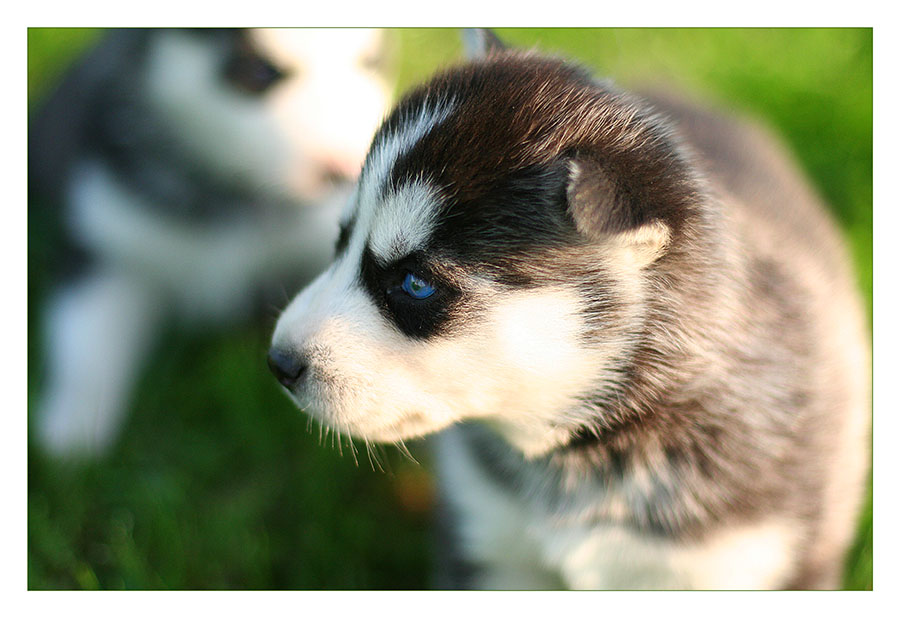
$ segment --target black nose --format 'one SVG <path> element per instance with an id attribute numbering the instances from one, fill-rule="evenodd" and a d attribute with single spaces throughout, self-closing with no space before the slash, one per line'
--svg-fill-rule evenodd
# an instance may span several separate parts
<path id="1" fill-rule="evenodd" d="M 282 385 L 289 389 L 295 385 L 302 377 L 306 371 L 307 365 L 300 356 L 274 348 L 268 352 L 267 362 L 271 371 Z"/>

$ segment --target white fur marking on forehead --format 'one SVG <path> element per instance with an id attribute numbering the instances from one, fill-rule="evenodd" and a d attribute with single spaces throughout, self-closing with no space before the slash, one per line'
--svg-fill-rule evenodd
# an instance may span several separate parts
<path id="1" fill-rule="evenodd" d="M 396 192 L 389 194 L 375 212 L 368 241 L 369 246 L 375 255 L 387 262 L 401 258 L 423 246 L 431 235 L 435 222 L 438 199 L 433 190 L 423 183 L 413 183 L 402 187 Z"/>
<path id="2" fill-rule="evenodd" d="M 361 196 L 363 200 L 362 207 L 374 208 L 381 191 L 388 181 L 391 170 L 401 155 L 409 150 L 420 140 L 452 113 L 454 106 L 453 101 L 447 102 L 438 101 L 432 104 L 426 99 L 422 106 L 413 117 L 406 119 L 398 131 L 384 136 L 370 153 L 361 181 Z"/>

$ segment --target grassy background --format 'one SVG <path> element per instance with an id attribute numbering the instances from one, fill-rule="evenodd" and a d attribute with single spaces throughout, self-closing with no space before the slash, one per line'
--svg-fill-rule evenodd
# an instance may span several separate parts
<path id="1" fill-rule="evenodd" d="M 263 361 L 275 315 L 226 333 L 166 332 L 141 379 L 123 437 L 106 460 L 88 465 L 60 464 L 28 449 L 28 584 L 30 589 L 414 589 L 428 586 L 430 482 L 424 448 L 413 448 L 418 466 L 390 448 L 379 455 L 386 472 L 372 467 L 363 453 L 356 462 L 347 445 L 321 439 L 278 390 Z M 871 317 L 872 273 L 872 30 L 839 29 L 716 30 L 499 30 L 508 42 L 568 55 L 627 86 L 662 83 L 764 119 L 781 134 L 832 207 L 850 242 Z M 29 30 L 29 105 L 38 103 L 72 59 L 97 36 L 96 30 Z M 461 48 L 456 30 L 405 30 L 396 32 L 395 57 L 399 91 L 459 57 Z M 47 222 L 29 218 L 29 410 L 42 386 L 40 315 L 49 266 Z M 872 521 L 870 493 L 847 569 L 846 588 L 872 588 Z"/>

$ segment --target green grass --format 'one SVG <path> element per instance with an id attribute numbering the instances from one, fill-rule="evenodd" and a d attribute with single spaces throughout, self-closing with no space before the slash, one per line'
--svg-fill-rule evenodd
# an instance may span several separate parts
<path id="1" fill-rule="evenodd" d="M 76 28 L 30 28 L 28 32 L 27 44 L 28 54 L 28 94 L 29 102 L 37 101 L 44 96 L 78 54 L 93 42 L 98 34 L 98 29 Z"/>
<path id="2" fill-rule="evenodd" d="M 272 385 L 262 366 L 266 345 L 263 328 L 250 328 L 222 337 L 186 337 L 171 333 L 145 376 L 125 436 L 107 461 L 85 467 L 62 467 L 32 454 L 29 459 L 29 587 L 34 588 L 155 588 L 222 589 L 417 588 L 425 584 L 426 562 L 427 501 L 415 494 L 428 491 L 425 473 L 388 457 L 394 476 L 372 471 L 364 454 L 358 468 L 344 443 L 342 457 L 327 439 L 323 449 L 307 430 L 307 422 Z"/>
<path id="3" fill-rule="evenodd" d="M 273 317 L 224 333 L 198 335 L 171 330 L 162 339 L 140 381 L 122 438 L 108 458 L 91 465 L 66 465 L 50 461 L 31 448 L 28 459 L 28 584 L 30 589 L 415 589 L 428 585 L 430 481 L 424 449 L 413 449 L 425 466 L 415 465 L 390 448 L 379 456 L 390 472 L 373 471 L 363 449 L 356 463 L 348 448 L 318 434 L 277 389 L 265 367 L 264 358 Z M 500 34 L 512 43 L 563 53 L 628 86 L 661 82 L 762 118 L 782 135 L 836 214 L 853 249 L 862 289 L 871 309 L 872 277 L 872 35 L 871 30 L 577 30 L 500 30 Z M 461 47 L 454 30 L 405 30 L 397 33 L 398 84 L 401 90 L 458 57 Z M 68 61 L 97 34 L 93 30 L 32 31 L 28 39 L 30 104 L 48 91 Z M 29 401 L 33 404 L 42 384 L 39 315 L 46 288 L 50 236 L 44 221 L 29 221 Z M 872 588 L 872 516 L 870 495 L 849 560 L 845 586 L 855 589 Z"/>

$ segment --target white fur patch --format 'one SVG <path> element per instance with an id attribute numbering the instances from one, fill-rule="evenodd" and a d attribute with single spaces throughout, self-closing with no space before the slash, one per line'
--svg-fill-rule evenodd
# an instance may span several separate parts
<path id="1" fill-rule="evenodd" d="M 386 263 L 403 257 L 425 245 L 433 231 L 438 203 L 437 198 L 432 190 L 423 183 L 415 183 L 402 186 L 399 190 L 388 195 L 375 213 L 371 233 L 368 238 L 368 243 L 374 254 Z"/>
<path id="2" fill-rule="evenodd" d="M 490 372 L 499 389 L 505 391 L 503 398 L 497 401 L 495 411 L 486 417 L 505 438 L 528 456 L 540 455 L 569 437 L 572 423 L 576 425 L 588 419 L 571 416 L 583 406 L 577 397 L 610 379 L 607 361 L 596 351 L 585 348 L 579 341 L 582 325 L 582 301 L 573 290 L 559 287 L 509 293 L 490 309 L 486 318 L 490 340 L 484 371 Z"/>
<path id="3" fill-rule="evenodd" d="M 548 526 L 545 546 L 550 561 L 557 564 L 568 586 L 575 589 L 739 589 L 756 590 L 771 589 L 779 584 L 791 565 L 791 555 L 796 539 L 785 522 L 767 521 L 760 523 L 725 529 L 698 543 L 681 543 L 640 535 L 620 526 L 577 527 L 572 529 L 555 531 Z"/>
<path id="4" fill-rule="evenodd" d="M 459 522 L 463 553 L 487 565 L 477 588 L 655 589 L 769 589 L 778 585 L 791 566 L 791 556 L 798 540 L 789 522 L 774 520 L 725 529 L 698 543 L 681 543 L 640 535 L 620 525 L 586 525 L 549 516 L 529 502 L 536 496 L 514 496 L 488 479 L 474 462 L 454 430 L 437 435 L 437 462 L 441 473 L 440 482 L 461 518 Z"/>
<path id="5" fill-rule="evenodd" d="M 433 101 L 430 106 L 427 100 L 416 117 L 408 119 L 400 131 L 385 135 L 369 153 L 365 170 L 360 179 L 360 207 L 373 214 L 380 203 L 380 195 L 388 180 L 390 172 L 399 157 L 413 147 L 416 143 L 447 118 L 452 113 L 454 106 L 452 102 Z M 366 222 L 366 228 L 370 227 L 372 223 Z"/>

